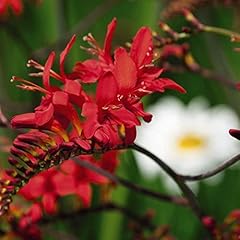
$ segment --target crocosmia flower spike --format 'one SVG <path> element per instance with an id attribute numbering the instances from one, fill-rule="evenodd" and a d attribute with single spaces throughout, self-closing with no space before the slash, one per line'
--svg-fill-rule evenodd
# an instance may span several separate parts
<path id="1" fill-rule="evenodd" d="M 64 68 L 65 61 L 77 37 L 73 36 L 59 57 L 59 71 L 52 70 L 56 55 L 54 51 L 50 53 L 44 65 L 29 59 L 27 66 L 34 68 L 38 71 L 29 75 L 36 77 L 40 77 L 42 81 L 42 86 L 15 76 L 11 80 L 18 83 L 18 87 L 25 90 L 38 91 L 43 95 L 40 103 L 33 112 L 21 114 L 13 117 L 11 123 L 13 128 L 26 128 L 30 131 L 19 135 L 12 144 L 9 162 L 14 168 L 6 171 L 5 178 L 1 180 L 0 203 L 0 209 L 2 214 L 7 211 L 13 195 L 26 184 L 36 175 L 52 167 L 60 164 L 65 160 L 72 159 L 77 156 L 81 156 L 96 153 L 104 153 L 110 150 L 125 148 L 134 142 L 136 135 L 136 126 L 141 125 L 140 118 L 149 123 L 153 115 L 144 111 L 142 98 L 155 92 L 163 93 L 167 89 L 172 89 L 184 93 L 184 89 L 172 80 L 161 76 L 163 69 L 154 65 L 153 53 L 154 47 L 152 33 L 149 27 L 142 27 L 133 38 L 130 49 L 119 47 L 112 51 L 112 39 L 116 28 L 117 20 L 113 19 L 108 26 L 103 49 L 90 33 L 84 39 L 92 46 L 85 49 L 94 57 L 82 62 L 78 62 L 74 64 L 73 70 L 67 73 Z M 71 177 L 72 185 L 67 189 L 60 189 L 56 178 L 63 179 L 67 176 L 58 175 L 56 168 L 45 174 L 52 177 L 52 191 L 46 190 L 45 185 L 41 187 L 35 197 L 43 196 L 43 207 L 46 212 L 55 212 L 57 207 L 54 203 L 46 207 L 46 199 L 50 199 L 52 203 L 60 196 L 70 193 L 74 193 L 78 195 L 84 206 L 89 206 L 91 198 L 90 183 L 103 184 L 109 182 L 99 176 L 76 166 L 70 162 L 63 165 L 64 169 L 67 165 L 71 169 L 77 169 L 77 171 L 66 171 Z M 109 154 L 110 161 L 106 161 L 104 155 L 96 165 L 113 173 L 117 166 L 116 156 Z M 97 85 L 95 94 L 90 94 L 85 91 L 84 85 L 93 83 Z M 92 158 L 82 156 L 81 160 L 96 164 Z M 23 190 L 25 197 L 31 196 Z"/>

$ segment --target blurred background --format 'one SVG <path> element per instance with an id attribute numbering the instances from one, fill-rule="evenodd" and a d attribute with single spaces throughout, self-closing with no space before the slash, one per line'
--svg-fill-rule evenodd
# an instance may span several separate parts
<path id="1" fill-rule="evenodd" d="M 80 49 L 80 45 L 88 46 L 81 38 L 90 31 L 102 46 L 107 25 L 116 16 L 119 23 L 113 41 L 114 46 L 123 45 L 130 40 L 141 26 L 149 26 L 160 36 L 164 35 L 159 26 L 160 21 L 166 22 L 176 31 L 181 31 L 182 27 L 188 25 L 184 17 L 175 13 L 184 7 L 189 7 L 202 23 L 236 31 L 240 31 L 240 6 L 238 1 L 216 1 L 178 0 L 174 1 L 152 0 L 93 0 L 89 1 L 69 0 L 52 0 L 32 1 L 24 0 L 22 13 L 16 16 L 10 8 L 8 14 L 0 18 L 0 105 L 5 115 L 10 119 L 13 115 L 31 111 L 38 103 L 40 99 L 40 94 L 19 90 L 10 80 L 13 75 L 30 79 L 26 65 L 27 60 L 33 58 L 43 64 L 51 50 L 60 52 L 73 34 L 77 33 L 77 40 L 66 61 L 66 72 L 71 69 L 76 61 L 84 60 L 88 56 L 85 51 Z M 175 56 L 159 64 L 165 65 L 170 68 L 163 76 L 173 79 L 187 90 L 187 94 L 182 95 L 173 91 L 168 91 L 163 94 L 156 94 L 144 99 L 147 109 L 161 103 L 166 96 L 174 96 L 181 105 L 181 109 L 187 108 L 193 99 L 200 96 L 207 102 L 201 109 L 201 113 L 208 115 L 211 108 L 224 104 L 233 116 L 234 126 L 223 125 L 226 129 L 238 126 L 239 122 L 238 117 L 240 113 L 240 93 L 233 89 L 232 85 L 240 80 L 239 53 L 233 49 L 240 43 L 232 43 L 229 37 L 221 36 L 211 33 L 197 33 L 179 43 L 188 43 L 188 51 L 195 60 L 204 71 L 197 71 L 182 65 L 183 57 Z M 57 221 L 44 227 L 45 239 L 75 239 L 110 240 L 131 239 L 131 234 L 128 218 L 116 212 L 106 213 L 90 214 L 83 217 L 77 217 L 70 219 Z M 113 200 L 139 214 L 144 214 L 147 210 L 152 209 L 154 213 L 153 222 L 159 225 L 169 225 L 172 234 L 178 239 L 203 239 L 202 229 L 198 222 L 189 209 L 158 201 L 131 191 L 118 185 L 113 192 Z M 202 207 L 209 215 L 215 216 L 220 223 L 230 211 L 240 207 L 240 191 L 237 186 L 240 179 L 240 167 L 234 167 L 225 171 L 221 178 L 211 184 L 205 181 L 199 183 L 196 193 Z M 177 194 L 175 190 L 165 183 L 163 174 L 145 174 L 135 160 L 141 156 L 128 151 L 121 154 L 121 163 L 117 172 L 118 175 L 149 188 L 161 192 Z M 213 167 L 225 160 L 221 154 L 227 152 L 229 158 L 238 152 L 239 146 L 236 140 L 232 149 L 226 142 L 219 146 L 220 156 L 215 156 L 214 165 L 207 164 L 212 159 L 206 159 L 206 168 L 203 163 L 200 169 L 209 170 L 209 166 Z M 0 131 L 2 147 L 6 138 L 14 138 L 14 133 L 3 128 Z M 214 124 L 208 119 L 202 127 L 211 130 Z M 7 153 L 1 153 L 1 165 L 4 166 L 7 158 Z M 93 206 L 97 202 L 99 191 L 96 187 L 93 202 Z M 135 141 L 144 145 L 144 141 L 151 142 L 148 138 L 144 137 Z M 166 133 L 163 137 L 171 139 L 171 134 Z M 188 108 L 187 118 L 191 119 L 191 112 Z M 169 116 L 177 120 L 173 111 Z M 184 161 L 181 156 L 177 154 L 179 161 Z M 147 130 L 146 123 L 142 128 Z M 220 114 L 219 119 L 225 117 Z M 140 132 L 139 138 L 144 134 Z M 173 158 L 172 167 L 175 164 Z M 174 126 L 178 126 L 177 121 Z"/>

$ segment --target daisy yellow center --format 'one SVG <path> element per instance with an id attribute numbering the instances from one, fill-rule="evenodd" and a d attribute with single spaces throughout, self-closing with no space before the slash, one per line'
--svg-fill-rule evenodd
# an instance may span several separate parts
<path id="1" fill-rule="evenodd" d="M 183 150 L 196 150 L 201 148 L 205 146 L 206 141 L 203 137 L 195 134 L 189 133 L 185 135 L 180 137 L 178 140 L 177 144 L 180 149 Z"/>

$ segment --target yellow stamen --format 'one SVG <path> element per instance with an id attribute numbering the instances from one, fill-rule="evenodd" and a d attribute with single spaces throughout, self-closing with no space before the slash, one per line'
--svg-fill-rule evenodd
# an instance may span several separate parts
<path id="1" fill-rule="evenodd" d="M 53 127 L 52 125 L 51 130 L 61 136 L 65 142 L 69 142 L 69 138 L 67 132 L 64 130 L 54 126 Z"/>
<path id="2" fill-rule="evenodd" d="M 118 132 L 120 137 L 123 138 L 125 138 L 126 134 L 125 126 L 122 124 L 118 127 Z"/>

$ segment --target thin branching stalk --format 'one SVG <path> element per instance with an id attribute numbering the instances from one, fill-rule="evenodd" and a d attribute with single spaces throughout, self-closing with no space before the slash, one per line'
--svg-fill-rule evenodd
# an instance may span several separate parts
<path id="1" fill-rule="evenodd" d="M 163 67 L 168 71 L 176 73 L 183 73 L 187 71 L 194 74 L 198 74 L 207 79 L 212 80 L 221 84 L 231 89 L 236 90 L 236 82 L 235 82 L 231 79 L 225 77 L 207 68 L 201 67 L 203 66 L 198 65 L 197 69 L 196 67 L 195 69 L 184 66 L 175 66 L 167 62 L 168 63 L 164 63 Z"/>
<path id="2" fill-rule="evenodd" d="M 182 179 L 184 179 L 186 181 L 197 181 L 206 179 L 214 176 L 228 168 L 236 163 L 240 160 L 240 154 L 237 154 L 237 155 L 230 159 L 226 161 L 222 164 L 214 169 L 198 175 L 180 175 Z"/>
<path id="3" fill-rule="evenodd" d="M 159 165 L 175 182 L 179 187 L 182 191 L 183 194 L 188 200 L 189 205 L 197 217 L 201 220 L 204 215 L 201 208 L 200 207 L 196 197 L 192 191 L 185 183 L 183 178 L 179 175 L 169 166 L 163 161 L 155 155 L 144 148 L 136 144 L 133 144 L 129 147 L 131 148 L 139 152 L 140 152 L 149 157 Z"/>
<path id="4" fill-rule="evenodd" d="M 107 171 L 99 167 L 98 167 L 87 161 L 82 160 L 78 157 L 73 158 L 73 159 L 79 166 L 84 167 L 85 167 L 98 173 L 106 177 L 115 183 L 123 186 L 136 192 L 144 194 L 144 195 L 152 197 L 157 199 L 161 201 L 165 201 L 171 203 L 172 203 L 183 206 L 188 206 L 188 203 L 186 199 L 181 197 L 167 195 L 152 191 L 141 186 L 135 184 L 129 181 L 118 176 L 114 175 Z"/>
<path id="5" fill-rule="evenodd" d="M 151 223 L 150 219 L 147 219 L 146 216 L 140 216 L 133 212 L 129 209 L 118 204 L 113 202 L 107 202 L 109 203 L 104 203 L 98 206 L 93 207 L 89 208 L 82 208 L 76 211 L 68 213 L 62 213 L 58 214 L 55 216 L 47 218 L 43 218 L 40 222 L 42 224 L 46 224 L 58 221 L 74 219 L 72 218 L 77 217 L 81 217 L 85 216 L 89 214 L 93 214 L 102 212 L 111 211 L 118 212 L 122 214 L 131 220 L 150 230 L 153 230 L 157 227 L 152 223 Z"/>

